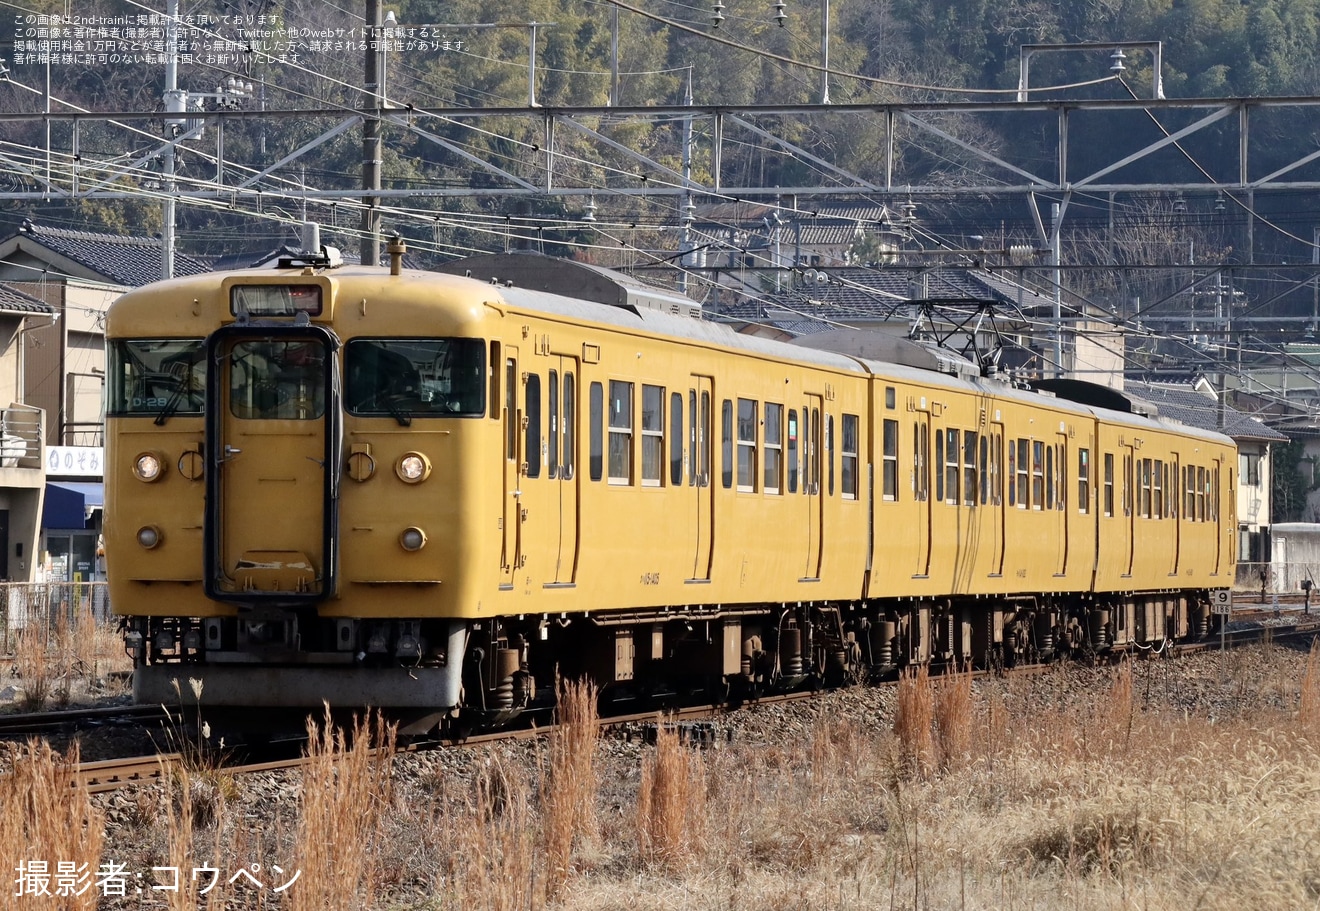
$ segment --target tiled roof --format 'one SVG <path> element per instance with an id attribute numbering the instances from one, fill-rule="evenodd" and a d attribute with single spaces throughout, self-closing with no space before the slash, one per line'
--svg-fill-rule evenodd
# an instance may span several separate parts
<path id="1" fill-rule="evenodd" d="M 908 303 L 914 299 L 955 300 L 991 300 L 1003 302 L 1005 314 L 1014 314 L 1018 301 L 1017 292 L 1000 281 L 991 282 L 987 276 L 967 269 L 941 269 L 933 271 L 906 269 L 849 267 L 828 270 L 828 284 L 804 282 L 789 292 L 767 295 L 761 300 L 746 300 L 722 307 L 717 316 L 726 319 L 765 322 L 769 314 L 782 311 L 815 315 L 831 321 L 905 319 L 909 316 Z M 1043 305 L 1047 300 L 1025 289 L 1021 299 L 1024 307 Z M 819 332 L 828 327 L 822 323 Z"/>
<path id="2" fill-rule="evenodd" d="M 0 312 L 44 314 L 55 313 L 54 308 L 40 300 L 0 282 Z"/>
<path id="3" fill-rule="evenodd" d="M 154 238 L 128 237 L 47 227 L 25 222 L 18 234 L 104 277 L 111 283 L 133 287 L 140 286 L 160 279 L 162 270 L 162 242 Z M 210 272 L 207 263 L 176 251 L 174 259 L 174 275 L 181 276 Z"/>
<path id="4" fill-rule="evenodd" d="M 1218 400 L 1195 389 L 1189 384 L 1145 382 L 1129 378 L 1123 383 L 1126 394 L 1151 402 L 1158 407 L 1160 415 L 1170 417 L 1192 427 L 1208 430 L 1220 430 L 1235 440 L 1243 440 L 1288 442 L 1287 436 L 1228 406 L 1224 410 L 1224 427 L 1220 429 Z"/>

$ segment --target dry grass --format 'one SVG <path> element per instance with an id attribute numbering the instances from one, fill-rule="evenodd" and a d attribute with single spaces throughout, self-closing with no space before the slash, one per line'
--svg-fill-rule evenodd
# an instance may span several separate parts
<path id="1" fill-rule="evenodd" d="M 395 743 L 394 729 L 385 725 L 378 716 L 359 720 L 349 735 L 333 724 L 327 707 L 323 725 L 309 718 L 307 760 L 304 765 L 296 860 L 301 875 L 297 888 L 290 891 L 290 911 L 324 911 L 328 909 L 365 907 L 369 897 L 375 893 L 376 859 L 381 848 L 382 821 L 390 802 L 390 772 Z"/>
<path id="2" fill-rule="evenodd" d="M 546 893 L 552 899 L 558 895 L 572 872 L 574 847 L 584 850 L 590 849 L 599 832 L 596 808 L 597 778 L 595 764 L 599 734 L 596 687 L 589 683 L 565 683 L 560 684 L 558 694 L 557 727 L 549 740 L 549 773 L 545 776 L 541 797 Z"/>
<path id="3" fill-rule="evenodd" d="M 921 665 L 914 669 L 906 669 L 900 674 L 897 691 L 897 705 L 893 726 L 894 731 L 902 748 L 903 757 L 915 774 L 924 775 L 931 772 L 935 763 L 935 753 L 933 729 L 935 715 L 932 689 L 930 685 L 927 666 Z"/>
<path id="4" fill-rule="evenodd" d="M 73 769 L 78 760 L 76 751 L 64 758 L 52 752 L 46 744 L 34 742 L 22 747 L 7 745 L 5 764 L 11 771 L 0 778 L 0 860 L 12 876 L 7 894 L 23 909 L 59 909 L 63 911 L 94 911 L 99 893 L 91 887 L 101 862 L 104 822 L 102 815 L 93 807 L 87 790 L 75 777 Z M 15 896 L 28 890 L 17 877 L 21 865 L 29 868 L 34 864 L 45 864 L 50 876 L 47 894 L 29 893 Z M 84 887 L 82 895 L 57 895 L 60 889 L 56 875 L 63 866 L 72 873 L 72 893 Z"/>
<path id="5" fill-rule="evenodd" d="M 662 726 L 657 730 L 654 754 L 643 760 L 636 801 L 636 815 L 638 855 L 643 865 L 674 871 L 682 869 L 700 842 L 700 829 L 705 810 L 705 777 L 698 757 L 682 743 L 676 730 Z"/>

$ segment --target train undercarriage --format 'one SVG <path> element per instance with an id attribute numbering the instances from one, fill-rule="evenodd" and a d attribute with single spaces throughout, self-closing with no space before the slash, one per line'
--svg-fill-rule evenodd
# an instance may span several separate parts
<path id="1" fill-rule="evenodd" d="M 495 728 L 544 717 L 553 710 L 557 680 L 586 679 L 596 685 L 615 715 L 701 701 L 733 704 L 806 687 L 828 687 L 887 677 L 919 665 L 996 669 L 1123 650 L 1154 650 L 1207 637 L 1217 629 L 1207 593 L 1178 592 L 1113 595 L 805 603 L 713 608 L 692 607 L 622 613 L 530 615 L 476 621 L 322 618 L 313 610 L 260 609 L 229 618 L 128 618 L 124 638 L 135 659 L 136 701 L 253 708 L 386 707 L 444 727 Z"/>

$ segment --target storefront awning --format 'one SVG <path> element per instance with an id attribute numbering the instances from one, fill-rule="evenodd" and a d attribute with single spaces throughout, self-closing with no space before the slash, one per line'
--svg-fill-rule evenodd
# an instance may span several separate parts
<path id="1" fill-rule="evenodd" d="M 83 529 L 94 510 L 102 508 L 104 500 L 102 483 L 57 481 L 47 482 L 42 524 L 44 529 Z"/>

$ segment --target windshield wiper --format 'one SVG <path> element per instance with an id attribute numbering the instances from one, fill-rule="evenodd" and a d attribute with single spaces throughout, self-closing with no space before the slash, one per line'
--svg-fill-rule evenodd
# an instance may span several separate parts
<path id="1" fill-rule="evenodd" d="M 411 422 L 411 414 L 400 407 L 396 397 L 390 396 L 384 399 L 383 403 L 390 414 L 400 426 L 410 426 Z"/>
<path id="2" fill-rule="evenodd" d="M 181 382 L 171 394 L 159 412 L 153 422 L 157 426 L 163 426 L 170 417 L 177 411 L 184 394 L 185 388 Z"/>

